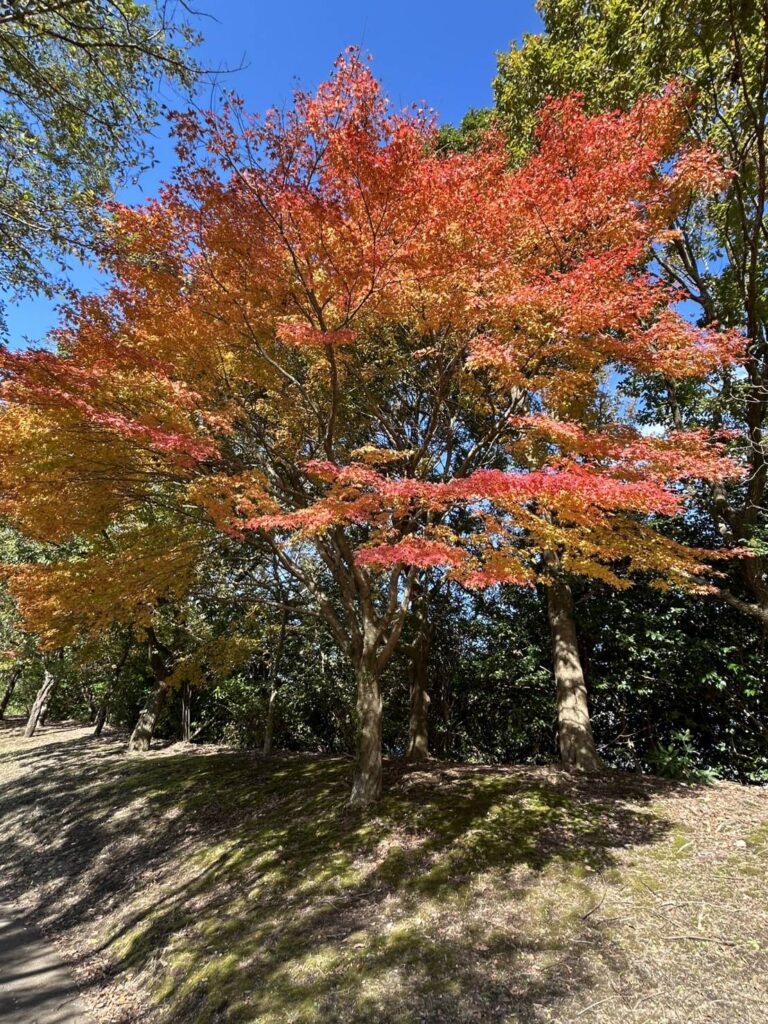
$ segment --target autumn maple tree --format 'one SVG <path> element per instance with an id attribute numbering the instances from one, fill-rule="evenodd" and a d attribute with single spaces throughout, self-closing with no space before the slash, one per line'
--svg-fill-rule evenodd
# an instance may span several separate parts
<path id="1" fill-rule="evenodd" d="M 3 355 L 2 508 L 18 528 L 38 538 L 71 545 L 57 563 L 13 569 L 11 583 L 28 621 L 53 645 L 89 604 L 104 621 L 132 621 L 193 588 L 217 542 L 274 564 L 303 596 L 303 612 L 321 619 L 356 671 L 359 736 L 352 802 L 368 804 L 381 790 L 381 675 L 396 649 L 420 574 L 438 566 L 469 587 L 545 584 L 553 636 L 564 759 L 574 767 L 595 767 L 568 577 L 579 575 L 625 587 L 634 573 L 690 589 L 709 587 L 707 555 L 672 541 L 657 525 L 682 510 L 686 479 L 719 479 L 734 472 L 717 439 L 697 430 L 646 438 L 623 420 L 610 393 L 611 375 L 701 376 L 732 358 L 740 340 L 731 333 L 696 329 L 674 310 L 677 295 L 642 268 L 681 201 L 716 184 L 720 170 L 706 149 L 675 153 L 686 98 L 675 89 L 626 113 L 587 118 L 577 97 L 550 104 L 542 114 L 537 150 L 523 168 L 510 170 L 503 139 L 492 131 L 472 154 L 440 154 L 432 116 L 424 110 L 393 112 L 366 64 L 351 51 L 314 95 L 299 94 L 291 111 L 250 118 L 235 99 L 221 113 L 177 118 L 179 170 L 156 200 L 139 209 L 116 207 L 107 265 L 115 279 L 108 292 L 75 301 L 59 333 L 57 350 Z"/>

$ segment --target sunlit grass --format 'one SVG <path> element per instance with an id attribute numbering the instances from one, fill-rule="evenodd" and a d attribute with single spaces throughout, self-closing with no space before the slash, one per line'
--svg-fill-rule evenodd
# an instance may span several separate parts
<path id="1" fill-rule="evenodd" d="M 95 745 L 85 737 L 25 753 L 19 782 L 2 787 L 8 880 L 27 890 L 40 915 L 59 931 L 76 925 L 78 941 L 114 983 L 139 993 L 153 1024 L 396 1024 L 555 1021 L 553 1006 L 586 1006 L 596 985 L 602 985 L 604 999 L 614 999 L 616 979 L 632 979 L 627 964 L 653 955 L 652 970 L 698 970 L 705 979 L 713 967 L 687 939 L 683 962 L 659 928 L 659 913 L 680 915 L 675 934 L 718 927 L 700 916 L 699 890 L 710 892 L 715 906 L 750 906 L 750 891 L 765 880 L 767 827 L 754 817 L 742 843 L 706 826 L 712 794 L 673 784 L 618 775 L 601 779 L 573 777 L 555 768 L 500 768 L 431 764 L 420 770 L 388 765 L 384 798 L 369 814 L 347 808 L 351 766 L 344 759 L 292 756 L 266 761 L 246 754 L 163 750 L 127 759 L 118 745 Z M 759 913 L 744 918 L 740 956 L 760 955 Z M 722 845 L 716 862 L 700 858 L 702 846 L 715 837 Z"/>

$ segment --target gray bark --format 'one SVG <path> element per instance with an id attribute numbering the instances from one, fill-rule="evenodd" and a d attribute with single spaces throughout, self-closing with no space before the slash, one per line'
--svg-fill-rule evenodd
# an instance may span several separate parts
<path id="1" fill-rule="evenodd" d="M 24 733 L 25 737 L 30 738 L 34 735 L 37 728 L 44 720 L 50 698 L 56 686 L 56 680 L 46 667 L 44 671 L 42 684 L 37 694 L 28 718 Z"/>
<path id="2" fill-rule="evenodd" d="M 419 635 L 414 643 L 410 668 L 410 706 L 408 746 L 406 752 L 406 760 L 410 762 L 419 762 L 429 758 L 428 726 L 428 711 L 430 700 L 428 691 L 429 665 L 432 637 L 432 631 L 428 623 L 422 621 Z"/>
<path id="3" fill-rule="evenodd" d="M 169 688 L 165 680 L 161 680 L 156 683 L 155 688 L 145 708 L 141 710 L 137 723 L 129 740 L 128 747 L 128 752 L 145 752 L 149 750 L 156 726 L 160 715 L 167 700 Z"/>
<path id="4" fill-rule="evenodd" d="M 148 751 L 161 713 L 169 696 L 170 688 L 167 681 L 173 670 L 173 653 L 170 648 L 159 640 L 151 627 L 148 631 L 148 641 L 147 650 L 149 662 L 153 672 L 156 683 L 146 707 L 140 712 L 138 720 L 129 741 L 127 748 L 129 752 L 143 752 Z"/>
<path id="5" fill-rule="evenodd" d="M 589 713 L 586 687 L 578 649 L 573 599 L 570 587 L 564 578 L 557 577 L 548 588 L 548 613 L 552 642 L 557 697 L 559 746 L 562 763 L 568 770 L 593 772 L 602 770 L 602 763 L 596 751 Z"/>
<path id="6" fill-rule="evenodd" d="M 382 789 L 382 720 L 383 704 L 380 689 L 380 682 L 374 660 L 363 659 L 357 670 L 357 756 L 350 804 L 355 807 L 364 807 L 379 799 Z"/>
<path id="7" fill-rule="evenodd" d="M 100 737 L 107 719 L 108 709 L 108 700 L 106 694 L 99 706 L 94 726 L 93 737 Z"/>
<path id="8" fill-rule="evenodd" d="M 182 683 L 181 698 L 181 735 L 183 743 L 191 743 L 192 736 L 191 725 L 191 712 L 192 690 L 191 685 L 187 679 Z"/>

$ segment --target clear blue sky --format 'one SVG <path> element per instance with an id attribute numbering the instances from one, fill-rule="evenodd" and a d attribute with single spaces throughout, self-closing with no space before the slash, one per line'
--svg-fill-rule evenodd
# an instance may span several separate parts
<path id="1" fill-rule="evenodd" d="M 457 123 L 469 108 L 490 105 L 496 53 L 507 49 L 511 41 L 541 27 L 532 0 L 478 0 L 474 3 L 431 0 L 390 0 L 384 3 L 359 0 L 299 0 L 265 3 L 260 0 L 200 0 L 192 5 L 216 18 L 200 17 L 198 24 L 206 39 L 198 52 L 200 61 L 209 69 L 244 67 L 220 78 L 223 85 L 240 93 L 251 111 L 289 104 L 293 87 L 313 88 L 327 76 L 337 55 L 353 43 L 373 55 L 375 71 L 396 106 L 424 101 L 438 112 L 441 122 Z M 41 340 L 56 321 L 55 304 L 39 296 L 6 310 L 12 347 Z M 140 186 L 121 193 L 123 201 L 138 202 L 155 191 L 158 182 L 168 175 L 173 165 L 173 152 L 162 129 L 158 130 L 156 144 L 159 165 L 143 178 Z M 71 276 L 79 288 L 98 288 L 98 278 L 89 268 L 76 268 Z M 172 107 L 180 106 L 180 99 L 166 93 L 162 98 Z M 200 103 L 209 103 L 210 88 L 200 95 Z"/>

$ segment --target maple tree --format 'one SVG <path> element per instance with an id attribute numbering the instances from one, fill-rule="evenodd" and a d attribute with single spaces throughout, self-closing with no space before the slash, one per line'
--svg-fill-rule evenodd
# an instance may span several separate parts
<path id="1" fill-rule="evenodd" d="M 2 509 L 20 529 L 37 538 L 74 545 L 57 563 L 13 569 L 10 583 L 28 621 L 53 645 L 84 619 L 147 622 L 158 602 L 180 599 L 204 573 L 210 549 L 220 542 L 274 564 L 304 595 L 303 613 L 321 618 L 356 671 L 359 734 L 352 802 L 374 801 L 381 790 L 381 675 L 396 649 L 420 574 L 438 566 L 469 587 L 542 582 L 548 587 L 565 759 L 577 767 L 594 766 L 567 574 L 584 575 L 622 587 L 635 572 L 688 588 L 705 587 L 706 553 L 684 547 L 656 529 L 657 519 L 681 512 L 686 478 L 722 479 L 736 471 L 715 438 L 699 430 L 645 438 L 612 410 L 606 373 L 656 373 L 675 378 L 700 376 L 735 357 L 738 335 L 693 327 L 673 309 L 677 294 L 641 268 L 677 205 L 719 179 L 720 169 L 707 149 L 674 154 L 686 100 L 677 89 L 624 113 L 587 117 L 577 96 L 551 103 L 542 114 L 537 151 L 520 171 L 509 169 L 502 137 L 491 130 L 476 152 L 444 156 L 435 149 L 435 121 L 427 110 L 392 111 L 365 62 L 353 50 L 314 95 L 299 93 L 291 111 L 250 118 L 235 98 L 218 114 L 177 118 L 179 170 L 157 199 L 138 209 L 113 208 L 112 244 L 104 259 L 116 282 L 106 294 L 73 301 L 54 352 L 3 353 Z"/>
<path id="2" fill-rule="evenodd" d="M 665 81 L 679 76 L 693 86 L 686 135 L 712 146 L 729 172 L 721 188 L 675 210 L 674 233 L 655 254 L 664 276 L 684 293 L 699 321 L 741 326 L 747 340 L 738 364 L 706 380 L 706 386 L 676 386 L 674 381 L 637 382 L 649 421 L 731 426 L 741 437 L 735 448 L 745 468 L 745 476 L 734 484 L 702 488 L 698 504 L 723 542 L 739 551 L 728 568 L 730 581 L 719 589 L 720 598 L 754 620 L 742 628 L 768 627 L 768 573 L 766 519 L 768 464 L 765 436 L 768 419 L 768 345 L 766 341 L 766 205 L 768 201 L 768 11 L 764 4 L 715 0 L 705 6 L 688 0 L 651 0 L 635 10 L 623 0 L 598 0 L 586 5 L 577 0 L 540 0 L 538 7 L 545 30 L 500 56 L 494 88 L 497 110 L 506 127 L 515 159 L 525 158 L 538 108 L 546 97 L 583 90 L 590 112 L 632 105 L 639 95 L 657 90 Z"/>

